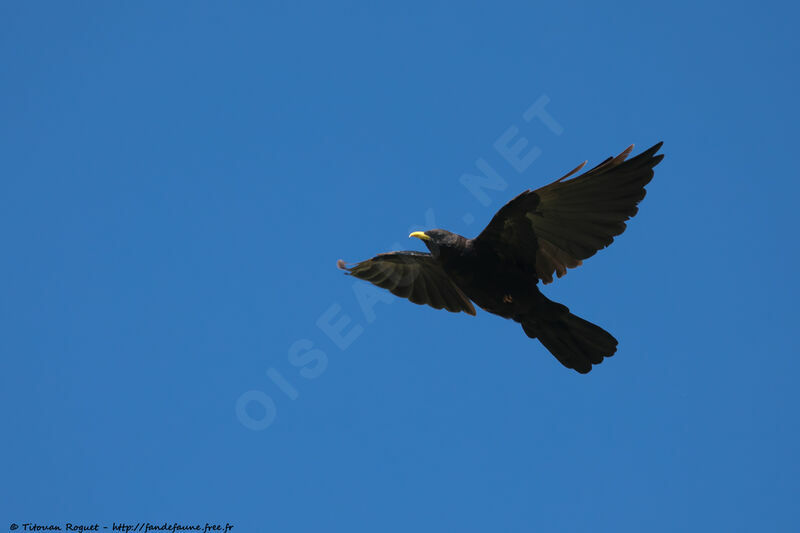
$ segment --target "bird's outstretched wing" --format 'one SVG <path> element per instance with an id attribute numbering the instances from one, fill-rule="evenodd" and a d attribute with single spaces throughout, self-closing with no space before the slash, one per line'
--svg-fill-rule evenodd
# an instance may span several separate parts
<path id="1" fill-rule="evenodd" d="M 630 160 L 625 160 L 632 150 L 632 145 L 616 157 L 610 157 L 592 169 L 572 179 L 565 179 L 581 169 L 582 165 L 565 176 L 535 191 L 525 191 L 513 199 L 498 211 L 488 225 L 475 240 L 477 245 L 493 247 L 498 255 L 534 270 L 537 277 L 545 283 L 553 282 L 553 273 L 560 277 L 566 274 L 567 269 L 581 265 L 582 261 L 613 242 L 613 238 L 626 230 L 625 221 L 637 214 L 637 205 L 645 196 L 645 187 L 653 177 L 653 167 L 662 160 L 663 155 L 655 155 L 663 143 L 659 143 Z"/>
<path id="2" fill-rule="evenodd" d="M 394 294 L 421 305 L 426 304 L 438 309 L 446 309 L 452 312 L 463 311 L 472 315 L 477 314 L 471 302 L 447 275 L 437 261 L 428 253 L 409 251 L 400 251 L 381 254 L 349 267 L 341 260 L 337 261 L 338 266 L 349 274 L 389 290 Z"/>

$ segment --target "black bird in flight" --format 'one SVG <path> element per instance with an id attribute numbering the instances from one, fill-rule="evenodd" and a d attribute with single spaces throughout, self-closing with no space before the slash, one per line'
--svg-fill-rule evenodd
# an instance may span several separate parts
<path id="1" fill-rule="evenodd" d="M 409 237 L 421 238 L 431 253 L 404 251 L 384 253 L 349 267 L 341 259 L 336 264 L 351 275 L 370 282 L 412 302 L 450 311 L 477 314 L 472 302 L 489 312 L 519 322 L 529 338 L 537 338 L 566 367 L 583 374 L 616 352 L 618 341 L 601 328 L 569 312 L 568 308 L 545 297 L 537 287 L 539 279 L 546 284 L 552 282 L 554 272 L 559 278 L 609 244 L 626 229 L 625 221 L 637 214 L 637 205 L 645 196 L 645 187 L 653 177 L 653 169 L 664 157 L 656 154 L 663 143 L 658 144 L 627 161 L 633 146 L 576 177 L 567 180 L 584 166 L 585 162 L 561 178 L 539 189 L 521 193 L 501 208 L 478 237 L 471 239 L 440 229 L 412 232 Z"/>

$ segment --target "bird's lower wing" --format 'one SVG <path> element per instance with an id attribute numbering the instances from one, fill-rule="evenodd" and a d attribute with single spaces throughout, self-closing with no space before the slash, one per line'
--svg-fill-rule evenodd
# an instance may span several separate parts
<path id="1" fill-rule="evenodd" d="M 349 274 L 383 288 L 398 296 L 407 298 L 414 303 L 422 305 L 426 304 L 437 309 L 445 309 L 452 312 L 465 312 L 472 315 L 476 314 L 473 304 L 453 282 L 438 263 L 430 254 L 410 251 L 404 251 L 380 254 L 370 259 L 348 266 L 340 259 L 336 265 Z"/>

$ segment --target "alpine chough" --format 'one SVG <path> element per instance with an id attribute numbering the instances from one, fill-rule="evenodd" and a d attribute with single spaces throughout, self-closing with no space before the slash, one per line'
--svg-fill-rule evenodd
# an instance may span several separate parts
<path id="1" fill-rule="evenodd" d="M 626 229 L 625 221 L 637 214 L 637 205 L 645 196 L 645 189 L 663 155 L 657 155 L 661 142 L 631 159 L 627 159 L 634 146 L 629 147 L 616 157 L 610 157 L 589 171 L 568 180 L 584 166 L 585 162 L 566 175 L 539 189 L 524 191 L 501 208 L 478 236 L 471 239 L 440 229 L 413 232 L 408 236 L 421 239 L 430 252 L 402 251 L 384 253 L 350 266 L 339 260 L 337 265 L 351 275 L 370 282 L 412 302 L 450 311 L 476 314 L 473 302 L 486 311 L 520 323 L 527 336 L 538 339 L 563 365 L 580 373 L 588 373 L 592 367 L 616 352 L 618 341 L 603 329 L 571 313 L 568 308 L 545 297 L 536 286 L 540 280 L 545 284 L 552 282 L 554 273 L 559 278 L 608 245 Z"/>

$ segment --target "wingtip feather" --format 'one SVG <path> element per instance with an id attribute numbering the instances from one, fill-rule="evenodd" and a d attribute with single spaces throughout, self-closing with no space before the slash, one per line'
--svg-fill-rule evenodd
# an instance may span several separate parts
<path id="1" fill-rule="evenodd" d="M 634 148 L 634 144 L 632 144 L 613 159 L 609 164 L 609 166 L 615 166 L 625 161 L 630 154 Z"/>
<path id="2" fill-rule="evenodd" d="M 588 160 L 586 160 L 580 164 L 575 168 L 569 172 L 567 174 L 556 180 L 556 182 L 560 182 L 564 180 L 573 175 L 579 171 L 587 164 Z"/>

